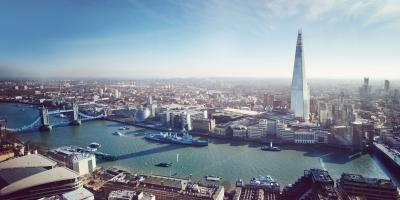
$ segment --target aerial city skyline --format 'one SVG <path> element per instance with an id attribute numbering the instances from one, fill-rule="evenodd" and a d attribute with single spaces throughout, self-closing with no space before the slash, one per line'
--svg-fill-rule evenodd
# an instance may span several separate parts
<path id="1" fill-rule="evenodd" d="M 396 0 L 256 0 L 252 1 L 222 0 L 189 1 L 183 0 L 125 0 L 121 1 L 93 0 L 47 0 L 29 1 L 3 0 L 0 4 L 0 200 L 279 200 L 400 200 L 400 82 L 399 78 L 400 26 L 400 3 Z"/>
<path id="2" fill-rule="evenodd" d="M 398 200 L 400 179 L 396 173 L 400 167 L 400 131 L 399 127 L 400 93 L 398 87 L 393 87 L 388 80 L 384 80 L 382 88 L 371 86 L 369 77 L 364 77 L 362 84 L 324 85 L 315 88 L 311 96 L 305 66 L 303 32 L 299 28 L 296 43 L 291 87 L 278 82 L 270 85 L 253 85 L 251 80 L 245 79 L 238 82 L 228 79 L 194 79 L 84 80 L 2 80 L 0 86 L 0 166 L 0 198 L 5 199 L 36 199 L 40 198 L 85 200 L 90 199 L 124 199 L 225 200 L 258 200 L 267 199 L 288 200 L 303 199 L 334 200 L 371 199 Z"/>

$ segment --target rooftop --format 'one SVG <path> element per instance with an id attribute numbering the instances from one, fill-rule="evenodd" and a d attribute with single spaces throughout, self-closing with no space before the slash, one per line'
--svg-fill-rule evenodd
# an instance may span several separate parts
<path id="1" fill-rule="evenodd" d="M 148 177 L 143 181 L 144 184 L 148 184 L 161 186 L 173 188 L 179 190 L 184 190 L 186 187 L 188 182 L 187 180 L 175 178 L 167 177 L 153 175 Z"/>
<path id="2" fill-rule="evenodd" d="M 372 178 L 363 177 L 362 175 L 354 174 L 343 173 L 341 177 L 341 180 L 358 183 L 367 184 L 373 185 L 381 187 L 393 187 L 394 185 L 391 180 L 384 179 Z"/>
<path id="3" fill-rule="evenodd" d="M 28 155 L 16 158 L 0 163 L 0 170 L 11 168 L 22 168 L 35 167 L 52 168 L 57 164 L 56 162 L 42 155 L 38 154 L 31 154 L 29 155 Z"/>
<path id="4" fill-rule="evenodd" d="M 136 192 L 135 191 L 125 190 L 114 190 L 116 191 L 111 191 L 109 194 L 108 198 L 119 198 L 132 199 L 136 194 Z"/>
<path id="5" fill-rule="evenodd" d="M 320 169 L 311 169 L 309 170 L 305 170 L 305 172 L 304 172 L 306 175 L 309 174 L 311 175 L 314 181 L 314 182 L 327 183 L 332 183 L 334 182 L 330 175 L 329 175 L 328 171 L 327 171 Z"/>
<path id="6" fill-rule="evenodd" d="M 46 169 L 41 167 L 26 167 L 24 168 L 12 168 L 4 169 L 0 170 L 0 189 L 12 183 L 30 176 L 41 172 L 46 171 Z"/>
<path id="7" fill-rule="evenodd" d="M 80 152 L 78 147 L 70 146 L 64 146 L 62 147 L 61 147 L 48 151 L 49 156 L 53 157 L 52 155 L 60 156 L 63 158 L 67 157 L 74 160 L 79 160 L 89 158 L 95 155 L 88 153 L 84 152 Z"/>
<path id="8" fill-rule="evenodd" d="M 90 197 L 93 197 L 93 194 L 85 188 L 82 187 L 80 188 L 70 192 L 68 192 L 62 195 L 63 199 L 66 200 L 71 200 L 82 199 L 86 199 Z"/>
<path id="9" fill-rule="evenodd" d="M 18 191 L 32 187 L 48 183 L 59 181 L 75 179 L 79 177 L 79 175 L 75 172 L 64 167 L 57 167 L 52 169 L 40 172 L 24 178 L 16 181 L 8 185 L 0 190 L 0 196 L 6 195 Z"/>
<path id="10" fill-rule="evenodd" d="M 237 109 L 231 108 L 225 108 L 227 109 L 223 109 L 225 110 L 223 111 L 230 112 L 238 114 L 253 116 L 261 114 L 260 113 L 260 112 L 248 110 Z"/>

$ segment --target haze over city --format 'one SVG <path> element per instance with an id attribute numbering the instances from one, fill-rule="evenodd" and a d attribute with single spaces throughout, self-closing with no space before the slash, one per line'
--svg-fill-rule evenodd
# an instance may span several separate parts
<path id="1" fill-rule="evenodd" d="M 279 200 L 400 200 L 400 64 L 400 0 L 196 0 L 38 0 L 34 1 L 2 0 L 0 4 L 0 200 Z"/>
<path id="2" fill-rule="evenodd" d="M 45 1 L 11 1 L 5 0 L 0 2 L 0 77 L 5 78 L 80 78 L 161 78 L 184 77 L 232 77 L 291 78 L 292 72 L 297 30 L 302 27 L 303 32 L 307 78 L 358 78 L 365 76 L 372 78 L 398 79 L 399 67 L 400 37 L 400 4 L 395 0 L 339 0 L 321 1 L 317 0 L 297 1 L 230 1 L 226 0 L 210 1 Z"/>

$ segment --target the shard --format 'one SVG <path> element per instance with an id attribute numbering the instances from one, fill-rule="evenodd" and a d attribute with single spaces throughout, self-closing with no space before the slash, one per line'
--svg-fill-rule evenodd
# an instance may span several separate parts
<path id="1" fill-rule="evenodd" d="M 309 118 L 310 98 L 309 87 L 306 77 L 304 61 L 304 56 L 302 36 L 302 32 L 303 31 L 299 30 L 298 34 L 296 47 L 295 58 L 293 73 L 291 91 L 291 109 L 294 113 L 295 117 L 305 119 L 303 120 L 308 120 Z"/>

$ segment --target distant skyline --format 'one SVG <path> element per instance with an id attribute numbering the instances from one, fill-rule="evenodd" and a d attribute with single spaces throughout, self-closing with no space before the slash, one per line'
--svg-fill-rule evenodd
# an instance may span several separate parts
<path id="1" fill-rule="evenodd" d="M 81 77 L 86 78 L 154 78 L 195 77 L 232 77 L 291 78 L 295 53 L 297 30 L 302 27 L 307 78 L 360 78 L 366 76 L 376 79 L 399 79 L 400 69 L 400 0 L 265 0 L 261 1 L 217 0 L 192 1 L 182 0 L 111 1 L 101 0 L 74 1 L 66 0 L 41 0 L 33 1 L 11 0 L 1 0 L 0 5 L 0 78 L 15 78 L 22 77 L 45 78 Z"/>

